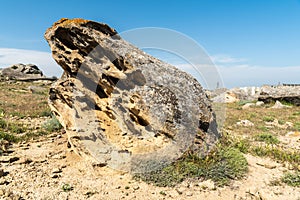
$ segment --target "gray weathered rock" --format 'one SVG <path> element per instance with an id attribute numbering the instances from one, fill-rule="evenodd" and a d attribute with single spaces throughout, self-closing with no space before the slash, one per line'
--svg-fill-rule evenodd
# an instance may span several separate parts
<path id="1" fill-rule="evenodd" d="M 293 104 L 297 106 L 300 106 L 300 86 L 279 86 L 275 87 L 267 86 L 262 86 L 260 94 L 258 98 L 259 101 L 263 101 L 265 103 L 269 103 L 278 101 L 282 101 L 287 102 Z"/>
<path id="2" fill-rule="evenodd" d="M 26 64 L 28 65 L 22 64 L 16 64 L 11 66 L 0 70 L 0 79 L 5 80 L 25 79 L 46 78 L 45 77 L 42 72 L 36 65 L 32 64 Z"/>
<path id="3" fill-rule="evenodd" d="M 147 54 L 120 38 L 115 30 L 109 27 L 108 25 L 80 19 L 61 19 L 45 32 L 45 37 L 51 48 L 54 59 L 64 70 L 64 76 L 54 84 L 50 90 L 50 105 L 67 132 L 70 143 L 78 154 L 85 156 L 89 159 L 95 159 L 99 162 L 121 170 L 129 170 L 137 172 L 145 170 L 153 170 L 178 158 L 185 152 L 190 150 L 200 154 L 204 153 L 211 149 L 214 143 L 220 135 L 217 130 L 215 116 L 212 111 L 210 102 L 199 83 L 188 74 Z"/>

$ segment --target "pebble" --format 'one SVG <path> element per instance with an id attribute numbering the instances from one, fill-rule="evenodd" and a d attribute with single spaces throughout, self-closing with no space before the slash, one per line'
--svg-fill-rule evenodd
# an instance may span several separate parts
<path id="1" fill-rule="evenodd" d="M 187 191 L 186 194 L 186 196 L 193 196 L 193 193 L 189 191 Z"/>
<path id="2" fill-rule="evenodd" d="M 211 180 L 208 180 L 198 183 L 198 186 L 203 189 L 213 190 L 217 188 L 216 187 L 213 181 Z"/>
<path id="3" fill-rule="evenodd" d="M 133 186 L 134 191 L 135 190 L 137 190 L 141 187 L 137 186 Z"/>
<path id="4" fill-rule="evenodd" d="M 53 174 L 49 177 L 53 178 L 57 178 L 61 176 L 58 174 Z"/>

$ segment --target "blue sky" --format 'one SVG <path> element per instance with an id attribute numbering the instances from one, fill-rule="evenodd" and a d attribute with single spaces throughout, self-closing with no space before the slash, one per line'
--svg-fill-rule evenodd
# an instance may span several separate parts
<path id="1" fill-rule="evenodd" d="M 106 23 L 120 32 L 143 27 L 160 27 L 175 30 L 192 38 L 201 45 L 217 66 L 226 87 L 244 86 L 249 85 L 276 84 L 280 82 L 299 82 L 300 66 L 300 0 L 225 0 L 197 0 L 183 1 L 175 0 L 171 1 L 163 0 L 101 1 L 53 1 L 29 1 L 13 0 L 1 2 L 0 13 L 0 67 L 17 62 L 36 62 L 49 75 L 58 75 L 60 71 L 49 55 L 50 51 L 47 43 L 43 37 L 44 31 L 60 18 L 83 18 Z M 164 54 L 163 59 L 176 65 L 173 58 Z"/>

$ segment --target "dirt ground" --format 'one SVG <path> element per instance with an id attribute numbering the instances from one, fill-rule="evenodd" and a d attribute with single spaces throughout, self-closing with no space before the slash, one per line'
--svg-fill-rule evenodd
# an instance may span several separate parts
<path id="1" fill-rule="evenodd" d="M 284 184 L 277 185 L 272 183 L 282 176 L 283 173 L 288 170 L 283 164 L 277 163 L 269 159 L 246 155 L 249 165 L 249 174 L 242 180 L 238 180 L 234 181 L 228 186 L 221 188 L 216 188 L 212 182 L 208 181 L 202 183 L 196 180 L 187 180 L 174 188 L 166 187 L 157 187 L 138 181 L 132 180 L 130 174 L 115 171 L 106 167 L 102 167 L 94 166 L 83 160 L 73 152 L 67 148 L 67 139 L 66 134 L 59 133 L 55 133 L 31 142 L 13 145 L 4 155 L 0 157 L 1 168 L 4 169 L 4 175 L 0 179 L 0 193 L 1 199 L 113 199 L 177 199 L 205 199 L 209 200 L 222 199 L 283 199 L 296 200 L 300 198 L 300 192 L 299 188 L 291 187 Z"/>

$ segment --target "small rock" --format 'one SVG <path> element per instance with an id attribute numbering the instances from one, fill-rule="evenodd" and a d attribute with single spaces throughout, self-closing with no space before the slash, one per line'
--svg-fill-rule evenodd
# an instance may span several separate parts
<path id="1" fill-rule="evenodd" d="M 276 109 L 289 108 L 292 106 L 283 105 L 280 101 L 277 100 L 275 104 L 273 104 L 275 105 L 270 108 Z"/>
<path id="2" fill-rule="evenodd" d="M 61 176 L 58 174 L 53 174 L 52 173 L 51 178 L 57 178 Z"/>
<path id="3" fill-rule="evenodd" d="M 239 122 L 237 122 L 238 127 L 239 126 L 243 126 L 247 127 L 254 126 L 254 123 L 250 122 L 252 121 L 246 120 L 242 120 Z"/>
<path id="4" fill-rule="evenodd" d="M 289 132 L 285 135 L 288 137 L 300 137 L 300 131 L 292 131 L 290 132 Z"/>
<path id="5" fill-rule="evenodd" d="M 257 165 L 262 166 L 268 169 L 275 169 L 277 166 L 273 164 L 267 163 L 256 163 Z"/>
<path id="6" fill-rule="evenodd" d="M 255 104 L 253 103 L 246 103 L 246 104 L 242 106 L 242 108 L 243 110 L 248 109 L 255 106 Z"/>
<path id="7" fill-rule="evenodd" d="M 137 190 L 141 187 L 137 186 L 133 186 L 134 191 L 135 190 Z"/>
<path id="8" fill-rule="evenodd" d="M 193 196 L 193 193 L 189 191 L 187 191 L 186 194 L 186 196 Z"/>
<path id="9" fill-rule="evenodd" d="M 264 104 L 264 102 L 262 101 L 257 101 L 255 105 L 259 107 L 259 106 L 263 106 Z"/>
<path id="10" fill-rule="evenodd" d="M 29 164 L 34 161 L 29 158 L 21 158 L 19 162 L 17 163 L 22 164 Z"/>
<path id="11" fill-rule="evenodd" d="M 59 168 L 56 168 L 52 170 L 52 172 L 53 174 L 60 173 L 63 171 Z"/>
<path id="12" fill-rule="evenodd" d="M 203 189 L 213 190 L 216 189 L 214 182 L 211 180 L 207 180 L 205 181 L 204 181 L 198 184 L 199 187 Z"/>
<path id="13" fill-rule="evenodd" d="M 179 195 L 183 194 L 184 189 L 182 188 L 177 188 L 175 189 Z"/>
<path id="14" fill-rule="evenodd" d="M 11 157 L 1 160 L 0 161 L 0 162 L 5 163 L 12 163 L 17 161 L 21 158 L 17 157 Z"/>
<path id="15" fill-rule="evenodd" d="M 4 190 L 0 190 L 0 196 L 4 196 L 5 192 Z"/>

